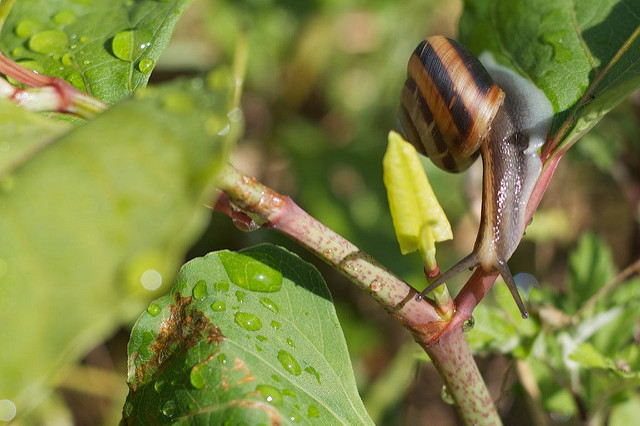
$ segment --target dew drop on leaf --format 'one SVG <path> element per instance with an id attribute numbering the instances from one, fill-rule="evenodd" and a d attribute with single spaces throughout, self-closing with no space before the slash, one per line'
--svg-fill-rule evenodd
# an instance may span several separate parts
<path id="1" fill-rule="evenodd" d="M 68 38 L 64 32 L 57 30 L 47 30 L 34 34 L 29 40 L 28 45 L 29 49 L 37 53 L 46 54 L 51 54 L 63 51 L 66 49 L 68 42 Z"/>
<path id="2" fill-rule="evenodd" d="M 279 350 L 277 357 L 279 361 L 285 370 L 291 374 L 296 376 L 300 375 L 302 371 L 298 362 L 290 353 L 284 350 Z"/>
<path id="3" fill-rule="evenodd" d="M 293 398 L 295 398 L 297 395 L 291 390 L 286 388 L 282 390 L 283 395 Z"/>
<path id="4" fill-rule="evenodd" d="M 35 20 L 26 18 L 28 19 L 21 20 L 17 25 L 15 29 L 15 34 L 19 37 L 25 38 L 30 36 L 34 34 L 40 30 L 42 26 L 42 24 Z"/>
<path id="5" fill-rule="evenodd" d="M 156 316 L 160 313 L 162 309 L 161 308 L 158 304 L 154 303 L 152 303 L 147 309 L 147 311 L 150 315 L 155 317 Z"/>
<path id="6" fill-rule="evenodd" d="M 299 417 L 298 413 L 292 413 L 290 416 L 290 420 L 295 423 L 299 423 L 300 421 L 300 415 Z"/>
<path id="7" fill-rule="evenodd" d="M 266 401 L 274 405 L 281 405 L 283 402 L 283 397 L 280 391 L 276 388 L 272 386 L 263 384 L 257 386 L 256 390 L 259 391 Z"/>
<path id="8" fill-rule="evenodd" d="M 144 74 L 150 73 L 155 64 L 155 61 L 151 58 L 146 57 L 141 59 L 138 64 L 138 70 Z"/>
<path id="9" fill-rule="evenodd" d="M 292 339 L 288 338 L 287 337 L 286 341 L 289 346 L 293 348 L 297 347 L 295 345 L 295 344 Z"/>
<path id="10" fill-rule="evenodd" d="M 126 30 L 118 33 L 113 38 L 111 46 L 113 54 L 118 58 L 127 62 L 131 62 L 141 54 L 143 50 L 150 46 L 151 36 L 151 32 L 144 30 Z"/>
<path id="11" fill-rule="evenodd" d="M 66 53 L 61 57 L 61 61 L 63 65 L 68 66 L 72 66 L 74 62 L 74 58 L 72 54 L 70 53 Z"/>
<path id="12" fill-rule="evenodd" d="M 11 54 L 14 59 L 18 58 L 24 55 L 25 54 L 25 50 L 23 47 L 19 46 L 13 49 L 12 48 Z"/>
<path id="13" fill-rule="evenodd" d="M 256 331 L 262 328 L 262 324 L 260 320 L 257 316 L 250 313 L 242 312 L 236 312 L 234 317 L 234 321 L 243 328 L 249 331 Z"/>
<path id="14" fill-rule="evenodd" d="M 320 375 L 316 369 L 310 366 L 309 366 L 305 368 L 304 371 L 314 376 L 319 384 L 321 384 Z"/>
<path id="15" fill-rule="evenodd" d="M 57 13 L 53 16 L 53 20 L 56 24 L 61 25 L 67 25 L 72 23 L 76 21 L 76 16 L 72 10 L 64 10 Z"/>
<path id="16" fill-rule="evenodd" d="M 319 411 L 317 407 L 313 405 L 308 406 L 307 417 L 312 418 L 318 418 L 319 416 Z"/>
<path id="17" fill-rule="evenodd" d="M 202 371 L 201 370 L 202 365 L 196 365 L 191 369 L 190 376 L 190 381 L 192 385 L 195 389 L 203 389 L 206 385 L 206 380 Z"/>
<path id="18" fill-rule="evenodd" d="M 215 292 L 225 292 L 229 290 L 229 283 L 226 281 L 219 281 L 213 284 L 213 288 Z"/>
<path id="19" fill-rule="evenodd" d="M 208 296 L 207 285 L 206 281 L 204 280 L 199 280 L 194 287 L 192 291 L 192 293 L 193 297 L 197 300 L 203 300 Z"/>
<path id="20" fill-rule="evenodd" d="M 220 252 L 219 257 L 227 274 L 233 283 L 248 290 L 263 292 L 276 292 L 281 289 L 283 278 L 281 271 L 274 265 L 268 264 L 269 259 L 259 260 L 249 256 L 238 253 L 224 252 Z"/>
<path id="21" fill-rule="evenodd" d="M 221 354 L 217 357 L 219 361 L 219 362 L 224 365 L 227 363 L 227 358 L 225 354 Z"/>
<path id="22" fill-rule="evenodd" d="M 165 383 L 165 381 L 163 380 L 157 380 L 154 384 L 154 390 L 159 393 L 160 392 L 161 392 L 164 387 Z"/>
<path id="23" fill-rule="evenodd" d="M 277 321 L 275 321 L 275 320 L 271 322 L 271 326 L 274 330 L 278 330 L 280 328 L 281 324 Z"/>
<path id="24" fill-rule="evenodd" d="M 267 337 L 260 335 L 256 336 L 256 338 L 261 342 L 267 341 L 268 340 Z"/>
<path id="25" fill-rule="evenodd" d="M 211 306 L 212 310 L 216 312 L 222 312 L 226 310 L 226 306 L 225 302 L 221 301 L 215 301 Z"/>
<path id="26" fill-rule="evenodd" d="M 235 296 L 236 294 L 236 298 L 239 303 L 244 303 L 245 299 L 245 293 L 241 291 L 236 291 Z"/>
<path id="27" fill-rule="evenodd" d="M 266 308 L 274 313 L 279 313 L 279 308 L 271 299 L 267 298 L 260 298 L 260 303 Z"/>
<path id="28" fill-rule="evenodd" d="M 167 400 L 163 405 L 161 409 L 162 413 L 167 417 L 171 418 L 175 415 L 177 407 L 176 404 L 177 403 L 173 400 Z"/>
<path id="29" fill-rule="evenodd" d="M 130 401 L 126 401 L 125 405 L 124 406 L 124 413 L 125 417 L 126 417 L 130 416 L 133 410 L 133 405 Z"/>

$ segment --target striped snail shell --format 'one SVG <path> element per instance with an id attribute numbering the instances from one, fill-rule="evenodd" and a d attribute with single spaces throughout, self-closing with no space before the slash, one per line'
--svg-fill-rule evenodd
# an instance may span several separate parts
<path id="1" fill-rule="evenodd" d="M 483 163 L 483 181 L 481 221 L 473 252 L 439 277 L 419 295 L 418 299 L 463 270 L 478 266 L 487 271 L 497 271 L 503 277 L 524 318 L 528 316 L 507 263 L 524 234 L 526 206 L 542 168 L 537 152 L 546 139 L 553 113 L 552 106 L 542 91 L 529 81 L 496 63 L 490 55 L 482 56 L 482 62 L 457 42 L 442 36 L 433 36 L 420 43 L 409 59 L 407 80 L 402 90 L 398 119 L 399 131 L 418 151 L 429 157 L 436 166 L 449 172 L 460 172 L 469 167 L 480 153 Z"/>

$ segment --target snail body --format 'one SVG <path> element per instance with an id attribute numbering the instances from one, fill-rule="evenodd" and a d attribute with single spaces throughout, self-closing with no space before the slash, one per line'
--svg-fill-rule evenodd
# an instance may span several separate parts
<path id="1" fill-rule="evenodd" d="M 413 53 L 408 63 L 408 76 L 402 91 L 398 122 L 399 132 L 421 152 L 430 157 L 436 166 L 449 172 L 461 172 L 470 166 L 479 154 L 482 158 L 483 175 L 481 220 L 473 252 L 439 277 L 417 297 L 420 298 L 463 270 L 478 266 L 487 271 L 497 271 L 503 277 L 523 316 L 528 316 L 507 263 L 522 238 L 525 228 L 526 206 L 543 167 L 537 152 L 545 141 L 553 113 L 552 106 L 542 91 L 529 81 L 496 63 L 488 53 L 479 60 L 458 43 L 442 36 L 435 36 L 424 40 Z"/>

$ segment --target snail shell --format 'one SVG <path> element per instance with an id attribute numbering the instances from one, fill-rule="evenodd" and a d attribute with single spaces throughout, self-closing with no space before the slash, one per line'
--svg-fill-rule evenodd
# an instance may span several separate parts
<path id="1" fill-rule="evenodd" d="M 487 271 L 498 271 L 507 284 L 524 318 L 529 316 L 506 263 L 517 247 L 524 234 L 526 206 L 543 167 L 537 152 L 545 141 L 553 114 L 553 108 L 543 92 L 528 80 L 497 64 L 490 55 L 482 56 L 482 63 L 457 42 L 441 36 L 425 39 L 411 55 L 408 66 L 408 76 L 402 91 L 398 120 L 399 132 L 421 152 L 428 156 L 438 167 L 451 172 L 460 172 L 469 167 L 480 153 L 483 163 L 483 180 L 481 221 L 473 252 L 439 277 L 417 297 L 420 298 L 461 271 L 478 266 Z"/>

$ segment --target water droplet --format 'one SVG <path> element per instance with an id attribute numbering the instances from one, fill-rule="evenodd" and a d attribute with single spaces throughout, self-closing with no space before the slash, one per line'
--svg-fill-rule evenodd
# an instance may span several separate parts
<path id="1" fill-rule="evenodd" d="M 262 325 L 260 319 L 256 316 L 250 313 L 242 312 L 236 312 L 234 317 L 234 321 L 239 325 L 245 329 L 249 331 L 256 331 L 261 329 Z"/>
<path id="2" fill-rule="evenodd" d="M 474 327 L 475 323 L 475 320 L 472 314 L 467 320 L 463 322 L 462 327 L 462 331 L 465 332 L 471 331 Z"/>
<path id="3" fill-rule="evenodd" d="M 167 400 L 163 405 L 161 409 L 162 413 L 167 417 L 171 418 L 175 415 L 177 408 L 176 404 L 174 400 Z"/>
<path id="4" fill-rule="evenodd" d="M 256 338 L 261 342 L 267 341 L 268 340 L 267 337 L 260 335 L 256 336 Z"/>
<path id="5" fill-rule="evenodd" d="M 165 381 L 163 380 L 157 380 L 154 384 L 154 390 L 159 393 L 161 392 L 164 387 L 165 383 Z"/>
<path id="6" fill-rule="evenodd" d="M 124 407 L 124 413 L 125 417 L 129 417 L 133 411 L 133 405 L 130 401 L 126 401 Z M 1 417 L 0 416 L 0 420 L 8 421 Z"/>
<path id="7" fill-rule="evenodd" d="M 72 23 L 76 21 L 76 16 L 72 10 L 64 10 L 59 12 L 53 16 L 53 20 L 56 24 L 61 25 L 67 25 Z"/>
<path id="8" fill-rule="evenodd" d="M 255 347 L 257 352 L 262 352 L 262 348 L 258 345 L 256 343 Z"/>
<path id="9" fill-rule="evenodd" d="M 300 417 L 298 413 L 292 413 L 290 416 L 290 420 L 295 423 L 299 423 L 300 421 Z"/>
<path id="10" fill-rule="evenodd" d="M 236 123 L 241 121 L 243 115 L 241 109 L 237 107 L 234 107 L 233 109 L 228 112 L 227 117 L 231 122 Z"/>
<path id="11" fill-rule="evenodd" d="M 152 36 L 150 32 L 145 30 L 126 30 L 120 32 L 114 36 L 111 46 L 113 54 L 119 59 L 130 62 L 139 57 L 143 50 L 150 46 L 150 43 Z"/>
<path id="12" fill-rule="evenodd" d="M 227 358 L 225 354 L 221 354 L 217 357 L 219 361 L 221 364 L 226 365 L 227 361 Z"/>
<path id="13" fill-rule="evenodd" d="M 565 37 L 567 37 L 567 33 L 563 31 L 559 32 L 549 33 L 542 34 L 542 42 L 547 45 L 551 47 L 553 52 L 552 59 L 559 63 L 564 63 L 569 61 L 573 59 L 573 55 L 571 51 L 565 44 Z"/>
<path id="14" fill-rule="evenodd" d="M 144 58 L 143 58 L 139 61 L 138 66 L 139 71 L 145 74 L 150 73 L 153 68 L 155 64 L 155 61 L 151 58 L 146 57 Z"/>
<path id="15" fill-rule="evenodd" d="M 28 19 L 21 20 L 17 25 L 15 29 L 15 33 L 18 37 L 25 38 L 30 36 L 36 33 L 42 28 L 42 24 L 36 20 L 27 18 Z"/>
<path id="16" fill-rule="evenodd" d="M 283 397 L 280 391 L 276 388 L 272 386 L 263 384 L 257 386 L 256 390 L 260 392 L 266 401 L 274 405 L 281 405 L 283 402 Z"/>
<path id="17" fill-rule="evenodd" d="M 258 253 L 254 253 L 250 256 L 238 253 L 226 252 L 220 252 L 219 256 L 227 274 L 233 283 L 248 290 L 262 292 L 276 292 L 280 290 L 282 285 L 283 277 L 275 262 L 265 256 Z"/>
<path id="18" fill-rule="evenodd" d="M 229 282 L 225 281 L 219 281 L 213 284 L 213 290 L 216 292 L 225 292 L 229 290 Z"/>
<path id="19" fill-rule="evenodd" d="M 237 301 L 241 303 L 244 303 L 245 299 L 245 295 L 247 294 L 241 291 L 236 291 L 235 293 Z"/>
<path id="20" fill-rule="evenodd" d="M 299 364 L 297 360 L 288 352 L 284 350 L 279 350 L 277 357 L 284 369 L 291 374 L 297 376 L 301 375 L 301 369 Z"/>
<path id="21" fill-rule="evenodd" d="M 278 330 L 280 328 L 281 324 L 277 321 L 275 321 L 275 320 L 271 322 L 271 326 L 274 330 Z"/>
<path id="22" fill-rule="evenodd" d="M 449 405 L 454 405 L 455 403 L 454 399 L 446 385 L 443 385 L 442 389 L 441 390 L 441 398 L 443 402 Z"/>
<path id="23" fill-rule="evenodd" d="M 162 309 L 158 304 L 154 303 L 152 303 L 147 309 L 147 311 L 150 315 L 155 317 L 156 316 L 162 311 Z"/>
<path id="24" fill-rule="evenodd" d="M 8 399 L 2 399 L 0 402 L 0 421 L 3 421 L 7 422 L 12 420 L 16 416 L 17 410 L 16 406 L 14 402 Z"/>
<path id="25" fill-rule="evenodd" d="M 28 45 L 29 49 L 35 52 L 43 54 L 52 54 L 56 52 L 60 52 L 66 49 L 68 41 L 66 34 L 64 32 L 57 30 L 47 30 L 34 34 L 29 40 Z"/>
<path id="26" fill-rule="evenodd" d="M 281 381 L 280 377 L 276 375 L 272 375 L 271 377 L 275 382 L 280 383 Z"/>
<path id="27" fill-rule="evenodd" d="M 222 312 L 226 310 L 226 306 L 225 302 L 221 301 L 215 301 L 211 306 L 212 310 L 216 312 Z"/>
<path id="28" fill-rule="evenodd" d="M 199 364 L 194 366 L 191 370 L 190 375 L 190 381 L 192 385 L 195 389 L 202 389 L 206 386 L 207 382 L 205 377 L 201 369 L 202 365 Z"/>
<path id="29" fill-rule="evenodd" d="M 279 308 L 271 299 L 267 298 L 260 298 L 260 303 L 269 310 L 275 313 L 279 313 Z"/>
<path id="30" fill-rule="evenodd" d="M 25 53 L 25 49 L 21 46 L 15 47 L 17 48 L 12 49 L 11 53 L 14 59 L 23 56 Z"/>
<path id="31" fill-rule="evenodd" d="M 74 56 L 70 53 L 66 53 L 61 57 L 61 61 L 63 65 L 68 66 L 72 66 L 74 63 Z"/>
<path id="32" fill-rule="evenodd" d="M 204 280 L 199 280 L 194 287 L 192 291 L 192 293 L 193 297 L 197 300 L 203 300 L 208 296 L 207 285 L 206 281 Z"/>
<path id="33" fill-rule="evenodd" d="M 69 83 L 78 89 L 83 90 L 84 90 L 85 86 L 84 81 L 82 77 L 77 71 L 73 70 L 72 70 L 65 75 L 64 79 Z"/>
<path id="34" fill-rule="evenodd" d="M 189 113 L 193 111 L 195 107 L 193 98 L 186 93 L 181 91 L 171 91 L 171 92 L 164 94 L 162 98 L 162 104 L 164 108 L 168 111 L 172 113 L 181 114 L 185 114 Z"/>
<path id="35" fill-rule="evenodd" d="M 315 376 L 316 380 L 317 380 L 318 384 L 321 384 L 320 375 L 315 368 L 309 366 L 305 368 L 304 371 L 314 376 Z"/>
<path id="36" fill-rule="evenodd" d="M 283 394 L 284 395 L 289 397 L 294 398 L 297 396 L 292 390 L 284 388 L 282 392 Z"/>
<path id="37" fill-rule="evenodd" d="M 318 418 L 319 416 L 319 411 L 317 407 L 315 406 L 311 405 L 308 407 L 307 416 L 310 418 Z"/>
<path id="38" fill-rule="evenodd" d="M 148 269 L 142 273 L 140 280 L 141 283 L 144 288 L 151 291 L 156 290 L 161 286 L 162 282 L 162 276 L 157 270 L 153 269 Z"/>
<path id="39" fill-rule="evenodd" d="M 293 348 L 295 348 L 295 344 L 292 339 L 288 338 L 286 340 L 287 344 Z"/>
<path id="40" fill-rule="evenodd" d="M 382 284 L 377 280 L 373 280 L 370 285 L 370 288 L 372 292 L 377 293 L 382 288 Z"/>

